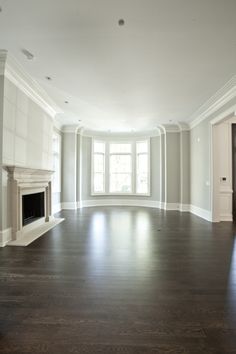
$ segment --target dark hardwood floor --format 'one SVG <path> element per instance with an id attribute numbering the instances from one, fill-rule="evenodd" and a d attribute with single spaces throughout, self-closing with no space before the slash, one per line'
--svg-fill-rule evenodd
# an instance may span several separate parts
<path id="1" fill-rule="evenodd" d="M 66 220 L 26 248 L 6 247 L 0 251 L 0 353 L 44 353 L 57 354 L 77 353 L 108 354 L 112 353 L 135 354 L 157 353 L 190 354 L 212 353 L 217 354 L 236 353 L 236 259 L 235 226 L 231 223 L 211 224 L 187 213 L 165 212 L 154 209 L 127 207 L 86 208 L 79 211 L 65 211 L 60 213 Z"/>

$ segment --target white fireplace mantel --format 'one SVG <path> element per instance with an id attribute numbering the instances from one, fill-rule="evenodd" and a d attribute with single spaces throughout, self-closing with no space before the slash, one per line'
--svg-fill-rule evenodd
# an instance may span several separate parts
<path id="1" fill-rule="evenodd" d="M 52 191 L 51 182 L 53 171 L 49 170 L 27 168 L 16 166 L 5 166 L 5 168 L 8 172 L 8 179 L 10 184 L 11 202 L 11 214 L 12 236 L 12 241 L 8 245 L 26 245 L 33 241 L 54 226 L 64 219 L 55 219 L 52 214 Z M 23 195 L 37 193 L 41 192 L 44 192 L 44 204 L 45 215 L 37 221 L 33 222 L 29 225 L 23 226 L 22 217 L 22 199 Z"/>

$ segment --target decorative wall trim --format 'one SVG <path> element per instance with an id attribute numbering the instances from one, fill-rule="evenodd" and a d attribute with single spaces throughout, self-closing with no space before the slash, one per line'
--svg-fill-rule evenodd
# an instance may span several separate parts
<path id="1" fill-rule="evenodd" d="M 24 69 L 14 58 L 10 56 L 8 52 L 4 50 L 0 50 L 0 74 L 5 76 L 21 90 L 33 101 L 37 104 L 50 116 L 54 119 L 57 114 L 64 113 L 52 100 L 46 92 Z"/>
<path id="2" fill-rule="evenodd" d="M 64 202 L 62 203 L 61 204 L 61 209 L 64 210 L 76 210 L 77 208 L 77 202 Z"/>
<path id="3" fill-rule="evenodd" d="M 0 231 L 0 247 L 2 247 L 6 246 L 9 241 L 11 241 L 12 237 L 12 230 L 13 229 L 10 228 Z"/>
<path id="4" fill-rule="evenodd" d="M 212 215 L 211 211 L 204 209 L 198 207 L 193 205 L 190 205 L 189 208 L 190 208 L 190 212 L 195 215 L 208 221 L 212 222 Z"/>
<path id="5" fill-rule="evenodd" d="M 208 100 L 190 117 L 190 128 L 192 129 L 218 110 L 231 100 L 236 97 L 236 75 L 235 75 L 220 89 Z"/>

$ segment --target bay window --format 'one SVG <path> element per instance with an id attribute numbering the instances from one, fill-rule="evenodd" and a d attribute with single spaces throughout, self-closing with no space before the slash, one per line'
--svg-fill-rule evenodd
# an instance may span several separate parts
<path id="1" fill-rule="evenodd" d="M 131 140 L 133 141 L 125 141 L 93 140 L 92 157 L 92 195 L 150 195 L 150 170 L 149 161 L 150 157 L 149 140 L 146 139 L 141 141 Z"/>

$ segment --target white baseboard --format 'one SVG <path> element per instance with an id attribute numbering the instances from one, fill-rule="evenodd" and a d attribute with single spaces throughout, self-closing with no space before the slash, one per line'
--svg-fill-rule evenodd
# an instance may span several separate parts
<path id="1" fill-rule="evenodd" d="M 204 209 L 198 207 L 193 205 L 188 206 L 190 207 L 190 211 L 191 213 L 200 217 L 208 221 L 212 222 L 212 215 L 211 211 Z"/>
<path id="2" fill-rule="evenodd" d="M 52 207 L 52 214 L 54 214 L 61 211 L 62 210 L 62 206 L 61 203 L 56 203 L 58 204 L 53 204 Z"/>
<path id="3" fill-rule="evenodd" d="M 73 210 L 77 209 L 77 202 L 64 202 L 62 203 L 61 204 L 61 209 L 66 210 Z"/>
<path id="4" fill-rule="evenodd" d="M 79 207 L 87 207 L 106 206 L 131 206 L 156 208 L 160 208 L 160 202 L 158 201 L 144 200 L 139 200 L 133 199 L 135 200 L 127 199 L 99 199 L 97 200 L 85 200 L 83 201 L 81 206 Z"/>
<path id="5" fill-rule="evenodd" d="M 203 209 L 193 205 L 174 203 L 164 203 L 159 201 L 130 199 L 97 199 L 95 200 L 86 200 L 79 202 L 65 202 L 60 205 L 62 209 L 74 210 L 78 208 L 90 207 L 105 206 L 127 206 L 146 207 L 162 209 L 169 211 L 189 212 L 208 221 L 212 222 L 212 215 L 211 211 Z M 233 221 L 228 219 L 230 218 L 225 217 L 224 221 Z"/>
<path id="6" fill-rule="evenodd" d="M 233 220 L 232 214 L 221 214 L 220 217 L 220 221 L 227 221 L 232 222 Z"/>
<path id="7" fill-rule="evenodd" d="M 0 247 L 2 247 L 6 246 L 6 245 L 10 240 L 11 242 L 12 236 L 12 230 L 13 229 L 10 228 L 0 231 Z"/>
<path id="8" fill-rule="evenodd" d="M 180 210 L 180 206 L 179 203 L 164 203 L 164 208 L 162 209 L 172 211 Z"/>
<path id="9" fill-rule="evenodd" d="M 179 210 L 182 212 L 190 212 L 190 205 L 188 204 L 180 204 L 179 206 Z"/>

